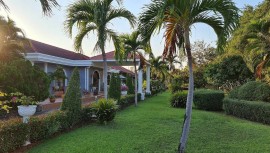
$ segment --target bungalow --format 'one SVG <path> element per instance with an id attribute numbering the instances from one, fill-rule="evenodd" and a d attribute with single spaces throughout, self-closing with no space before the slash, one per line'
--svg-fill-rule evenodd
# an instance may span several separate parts
<path id="1" fill-rule="evenodd" d="M 43 70 L 47 73 L 53 73 L 56 69 L 57 66 L 61 66 L 65 74 L 66 78 L 64 82 L 62 82 L 62 85 L 65 89 L 68 85 L 69 81 L 72 72 L 75 67 L 78 67 L 80 72 L 80 82 L 82 90 L 90 91 L 95 87 L 99 91 L 103 91 L 103 80 L 106 79 L 110 80 L 110 73 L 121 73 L 127 75 L 131 75 L 135 76 L 133 72 L 121 66 L 133 66 L 133 60 L 128 60 L 124 62 L 120 65 L 114 58 L 114 51 L 108 52 L 106 53 L 108 68 L 108 76 L 104 76 L 103 71 L 103 62 L 102 55 L 99 55 L 91 57 L 86 56 L 82 54 L 77 53 L 57 47 L 47 44 L 33 40 L 30 40 L 31 44 L 31 47 L 27 47 L 26 59 L 28 59 L 32 64 L 37 65 Z M 142 70 L 138 70 L 138 93 L 143 93 L 142 85 L 143 83 L 143 74 Z M 150 66 L 148 62 L 147 67 L 146 79 L 147 83 L 146 93 L 150 93 Z M 50 85 L 52 93 L 52 88 L 57 84 L 54 80 Z M 136 64 L 139 66 L 140 60 L 137 56 L 136 60 Z"/>

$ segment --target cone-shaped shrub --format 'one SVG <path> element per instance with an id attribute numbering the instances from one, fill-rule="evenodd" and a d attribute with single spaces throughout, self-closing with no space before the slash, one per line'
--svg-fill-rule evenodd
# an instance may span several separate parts
<path id="1" fill-rule="evenodd" d="M 132 83 L 132 77 L 128 76 L 127 77 L 127 82 L 128 90 L 128 94 L 134 94 L 135 93 L 135 89 L 133 84 Z"/>
<path id="2" fill-rule="evenodd" d="M 112 73 L 111 78 L 110 84 L 109 88 L 108 97 L 116 100 L 119 100 L 121 96 L 121 82 L 120 78 L 118 74 Z"/>
<path id="3" fill-rule="evenodd" d="M 76 68 L 75 68 L 72 74 L 68 87 L 66 92 L 62 103 L 61 110 L 66 111 L 69 118 L 70 123 L 70 127 L 71 126 L 77 122 L 78 122 L 80 118 L 81 104 L 82 104 L 81 99 L 80 83 L 80 79 L 79 70 Z"/>

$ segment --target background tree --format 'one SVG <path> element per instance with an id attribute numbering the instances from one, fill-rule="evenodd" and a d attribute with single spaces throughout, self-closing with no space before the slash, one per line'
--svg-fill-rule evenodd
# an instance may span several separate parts
<path id="1" fill-rule="evenodd" d="M 41 4 L 43 13 L 45 14 L 43 15 L 51 15 L 52 13 L 52 8 L 54 7 L 58 7 L 59 5 L 56 0 L 39 0 Z M 4 0 L 0 0 L 0 6 L 4 8 L 5 10 L 9 10 L 9 7 L 5 4 Z"/>
<path id="2" fill-rule="evenodd" d="M 21 59 L 19 60 L 14 60 L 7 63 L 0 62 L 0 90 L 5 93 L 20 92 L 27 96 L 34 96 L 35 100 L 40 101 L 44 100 L 49 97 L 49 92 L 50 80 L 46 73 L 43 71 L 37 66 L 32 66 L 32 64 L 28 61 L 23 60 L 25 59 Z"/>
<path id="3" fill-rule="evenodd" d="M 112 4 L 113 0 L 100 0 L 96 1 L 88 0 L 79 0 L 73 4 L 68 7 L 67 12 L 67 18 L 65 22 L 65 28 L 70 36 L 72 38 L 72 29 L 75 24 L 78 29 L 78 33 L 74 41 L 74 46 L 76 51 L 82 52 L 82 40 L 91 32 L 95 32 L 97 36 L 97 42 L 95 46 L 94 50 L 101 51 L 103 59 L 103 69 L 104 73 L 103 77 L 104 83 L 104 97 L 107 98 L 107 58 L 105 52 L 105 44 L 107 40 L 112 40 L 114 44 L 115 50 L 117 53 L 120 49 L 120 41 L 117 33 L 108 27 L 112 20 L 119 18 L 123 18 L 127 19 L 132 27 L 135 25 L 135 16 L 129 11 L 123 8 L 115 8 Z M 118 4 L 122 1 L 117 0 Z"/>
<path id="4" fill-rule="evenodd" d="M 224 57 L 220 60 L 215 61 L 206 66 L 205 72 L 204 73 L 204 77 L 207 78 L 208 82 L 212 84 L 217 87 L 221 86 L 227 82 L 234 83 L 238 82 L 241 84 L 245 83 L 247 80 L 251 80 L 254 77 L 252 73 L 248 68 L 242 57 L 239 55 L 229 55 L 231 56 L 226 56 Z"/>
<path id="5" fill-rule="evenodd" d="M 270 10 L 270 0 L 265 0 L 260 4 L 256 7 L 247 6 L 243 12 L 243 14 L 240 19 L 240 25 L 238 29 L 234 32 L 227 46 L 226 51 L 230 53 L 235 53 L 241 55 L 247 64 L 250 70 L 259 78 L 265 80 L 267 77 L 269 62 L 269 49 L 270 35 L 269 31 L 270 25 L 270 18 L 269 14 Z"/>
<path id="6" fill-rule="evenodd" d="M 8 17 L 7 19 L 2 16 L 0 16 L 0 61 L 3 62 L 8 62 L 12 60 L 18 59 L 22 59 L 23 57 L 23 53 L 25 53 L 25 46 L 30 44 L 29 43 L 28 40 L 27 40 L 23 31 L 23 30 L 16 26 L 15 22 L 11 19 Z"/>
<path id="7" fill-rule="evenodd" d="M 121 63 L 122 59 L 121 58 L 126 59 L 124 60 L 131 59 L 133 60 L 135 76 L 135 106 L 137 106 L 137 101 L 138 103 L 137 96 L 138 89 L 137 84 L 137 62 L 136 60 L 138 56 L 140 60 L 140 64 L 139 68 L 143 68 L 142 67 L 145 63 L 145 59 L 141 51 L 143 51 L 147 53 L 151 53 L 151 49 L 149 41 L 148 42 L 144 42 L 140 37 L 140 33 L 139 31 L 135 31 L 130 34 L 124 34 L 120 36 L 122 44 L 123 44 L 122 53 L 116 52 L 116 59 L 118 59 Z"/>
<path id="8" fill-rule="evenodd" d="M 151 36 L 155 29 L 159 29 L 165 24 L 165 47 L 163 55 L 174 55 L 178 49 L 184 45 L 186 54 L 188 59 L 189 75 L 189 88 L 187 102 L 186 112 L 184 120 L 184 125 L 179 147 L 179 152 L 184 152 L 185 147 L 188 136 L 191 118 L 194 84 L 192 65 L 192 59 L 190 41 L 189 37 L 190 35 L 191 26 L 196 23 L 204 23 L 208 25 L 213 28 L 218 37 L 218 49 L 221 50 L 223 46 L 230 34 L 237 25 L 238 17 L 238 9 L 235 5 L 231 0 L 207 0 L 203 1 L 199 0 L 186 1 L 182 0 L 169 0 L 165 1 L 161 0 L 155 0 L 157 1 L 152 1 L 152 3 L 146 6 L 143 12 L 140 17 L 140 28 L 143 34 L 146 39 L 150 39 Z"/>

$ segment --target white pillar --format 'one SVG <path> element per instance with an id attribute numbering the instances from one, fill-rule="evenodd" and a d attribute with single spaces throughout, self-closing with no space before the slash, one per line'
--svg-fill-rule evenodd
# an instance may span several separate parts
<path id="1" fill-rule="evenodd" d="M 47 73 L 48 73 L 48 63 L 44 63 L 44 72 Z"/>
<path id="2" fill-rule="evenodd" d="M 146 84 L 147 82 L 146 87 L 146 93 L 151 94 L 150 85 L 150 65 L 147 65 L 146 76 Z"/>
<path id="3" fill-rule="evenodd" d="M 85 81 L 85 88 L 83 89 L 87 90 L 87 68 L 85 68 L 85 77 L 84 75 Z"/>
<path id="4" fill-rule="evenodd" d="M 87 80 L 86 85 L 86 89 L 88 92 L 89 88 L 89 67 L 87 67 L 86 70 L 86 82 Z"/>
<path id="5" fill-rule="evenodd" d="M 141 68 L 138 72 L 138 93 L 142 93 L 142 89 L 143 79 L 143 72 Z"/>

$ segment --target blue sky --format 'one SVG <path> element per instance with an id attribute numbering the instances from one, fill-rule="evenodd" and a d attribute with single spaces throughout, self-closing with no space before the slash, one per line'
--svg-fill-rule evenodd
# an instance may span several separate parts
<path id="1" fill-rule="evenodd" d="M 23 29 L 27 36 L 29 38 L 63 48 L 73 51 L 73 38 L 69 38 L 67 34 L 65 33 L 63 23 L 65 19 L 66 15 L 66 9 L 68 5 L 76 0 L 57 0 L 61 7 L 62 8 L 53 10 L 54 15 L 50 17 L 43 16 L 40 5 L 39 0 L 4 0 L 10 8 L 10 12 L 8 14 L 1 8 L 0 14 L 6 16 L 10 16 L 16 22 L 19 27 Z M 193 42 L 197 40 L 203 40 L 210 44 L 214 45 L 217 39 L 212 29 L 204 25 L 200 24 L 196 24 L 192 29 L 192 33 L 191 40 Z M 129 10 L 135 15 L 138 16 L 142 9 L 143 5 L 150 3 L 150 0 L 124 0 L 124 7 Z M 119 34 L 124 33 L 129 33 L 133 31 L 130 27 L 127 21 L 122 19 L 118 19 L 113 21 L 111 28 L 115 29 Z M 162 38 L 163 34 L 162 31 L 159 35 L 155 35 L 151 41 L 152 48 L 155 55 L 161 55 L 162 53 L 164 42 Z M 91 34 L 88 38 L 84 40 L 83 45 L 84 54 L 91 56 L 98 54 L 93 52 L 93 48 L 96 41 L 95 34 Z M 255 6 L 264 0 L 233 0 L 239 8 L 243 8 L 247 5 Z M 113 45 L 107 42 L 106 51 L 110 51 L 114 49 Z M 74 30 L 74 34 L 76 34 L 76 30 Z"/>

